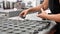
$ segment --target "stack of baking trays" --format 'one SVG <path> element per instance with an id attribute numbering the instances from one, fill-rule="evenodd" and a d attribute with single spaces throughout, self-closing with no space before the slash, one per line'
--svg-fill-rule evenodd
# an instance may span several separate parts
<path id="1" fill-rule="evenodd" d="M 49 28 L 51 22 L 52 24 L 52 21 L 48 20 L 40 20 L 42 21 L 36 20 L 27 20 L 29 19 L 22 20 L 18 20 L 7 19 L 1 23 L 0 21 L 0 34 L 38 34 L 39 31 L 43 31 L 45 29 Z"/>

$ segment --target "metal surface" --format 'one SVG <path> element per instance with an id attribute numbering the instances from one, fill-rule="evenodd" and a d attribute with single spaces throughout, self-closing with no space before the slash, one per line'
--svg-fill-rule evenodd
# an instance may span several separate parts
<path id="1" fill-rule="evenodd" d="M 31 14 L 32 15 L 26 16 L 26 18 L 25 19 L 20 18 L 18 15 L 17 17 L 12 17 L 12 18 L 9 18 L 7 19 L 7 17 L 5 18 L 5 17 L 3 17 L 3 16 L 5 16 L 4 14 L 2 17 L 4 18 L 2 20 L 0 19 L 0 34 L 45 34 L 46 32 L 49 32 L 53 26 L 55 25 L 55 22 L 54 21 L 50 21 L 50 20 L 41 20 L 40 18 L 36 17 L 36 14 L 34 13 L 34 15 Z M 27 18 L 29 18 L 28 20 Z M 0 17 L 1 18 L 1 17 Z M 30 19 L 31 18 L 31 19 Z"/>
<path id="2" fill-rule="evenodd" d="M 12 19 L 5 21 L 0 24 L 0 30 L 1 34 L 38 34 L 39 31 L 43 31 L 45 29 L 50 28 L 46 26 L 50 26 L 48 25 L 52 22 L 47 20 L 46 21 L 44 20 L 40 21 L 34 20 L 10 20 Z"/>

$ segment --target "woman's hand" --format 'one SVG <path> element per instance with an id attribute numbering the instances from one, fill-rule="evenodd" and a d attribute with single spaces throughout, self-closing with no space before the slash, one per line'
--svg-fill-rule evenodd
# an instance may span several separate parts
<path id="1" fill-rule="evenodd" d="M 27 10 L 23 10 L 19 15 L 20 16 L 26 16 L 27 12 L 28 14 L 28 8 Z"/>
<path id="2" fill-rule="evenodd" d="M 41 8 L 41 12 L 43 12 L 37 15 L 37 16 L 42 18 L 46 19 L 46 16 L 49 14 L 47 13 Z"/>

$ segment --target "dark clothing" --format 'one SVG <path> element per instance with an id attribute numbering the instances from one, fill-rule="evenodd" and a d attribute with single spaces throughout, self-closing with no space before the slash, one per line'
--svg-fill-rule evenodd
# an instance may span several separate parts
<path id="1" fill-rule="evenodd" d="M 49 0 L 49 9 L 51 10 L 52 14 L 60 14 L 60 7 L 59 0 Z M 58 24 L 54 27 L 56 30 L 55 34 L 60 34 L 60 23 L 56 22 Z"/>
<path id="2" fill-rule="evenodd" d="M 60 13 L 60 7 L 59 0 L 49 0 L 49 7 L 51 11 L 53 14 L 57 14 Z"/>

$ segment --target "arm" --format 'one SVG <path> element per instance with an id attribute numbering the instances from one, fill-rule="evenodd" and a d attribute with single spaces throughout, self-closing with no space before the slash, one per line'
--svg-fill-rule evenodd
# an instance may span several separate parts
<path id="1" fill-rule="evenodd" d="M 52 20 L 57 21 L 55 22 L 60 22 L 60 14 L 54 14 L 50 15 L 47 15 L 46 18 Z"/>
<path id="2" fill-rule="evenodd" d="M 41 7 L 42 8 L 46 10 L 48 7 L 48 0 L 44 0 L 44 2 L 38 6 L 27 9 L 31 12 L 34 11 L 40 11 Z"/>
<path id="3" fill-rule="evenodd" d="M 60 22 L 60 14 L 49 14 L 47 13 L 41 8 L 42 13 L 38 14 L 37 16 L 42 18 L 52 20 L 58 22 Z"/>
<path id="4" fill-rule="evenodd" d="M 23 11 L 18 15 L 21 16 L 26 16 L 27 13 L 30 12 L 40 11 L 42 9 L 40 8 L 47 9 L 48 7 L 48 0 L 44 0 L 44 1 L 41 5 L 34 7 L 28 9 Z"/>

